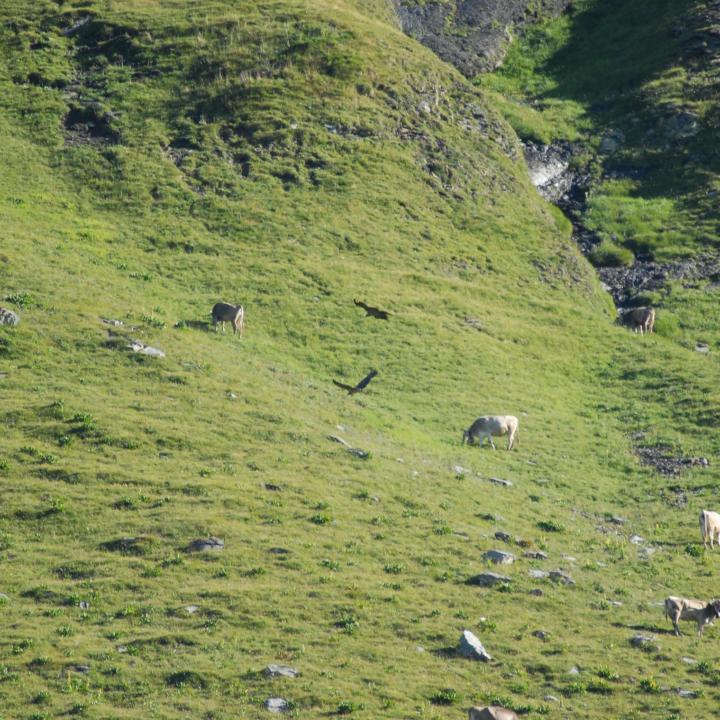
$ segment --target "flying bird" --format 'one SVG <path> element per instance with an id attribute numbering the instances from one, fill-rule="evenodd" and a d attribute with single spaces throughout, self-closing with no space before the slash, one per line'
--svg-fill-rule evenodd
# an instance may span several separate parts
<path id="1" fill-rule="evenodd" d="M 357 385 L 353 386 L 343 383 L 333 379 L 333 383 L 337 386 L 345 390 L 351 395 L 363 390 L 378 373 L 377 369 L 372 369 Z"/>
<path id="2" fill-rule="evenodd" d="M 374 317 L 377 319 L 385 320 L 389 320 L 389 312 L 370 306 L 363 302 L 356 299 L 354 299 L 354 304 L 360 307 L 366 311 L 367 315 Z"/>

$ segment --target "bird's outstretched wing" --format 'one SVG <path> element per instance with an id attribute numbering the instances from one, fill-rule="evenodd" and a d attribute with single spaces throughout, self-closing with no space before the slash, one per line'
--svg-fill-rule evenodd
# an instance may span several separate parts
<path id="1" fill-rule="evenodd" d="M 355 305 L 360 307 L 366 311 L 366 314 L 376 318 L 384 320 L 388 320 L 389 316 L 388 312 L 372 306 L 367 305 L 365 302 L 354 299 L 353 301 Z"/>
<path id="2" fill-rule="evenodd" d="M 377 369 L 373 369 L 355 386 L 354 391 L 357 392 L 363 390 L 369 383 L 378 373 Z"/>
<path id="3" fill-rule="evenodd" d="M 355 387 L 340 382 L 334 379 L 331 381 L 337 386 L 345 390 L 350 393 L 354 392 L 355 391 Z"/>

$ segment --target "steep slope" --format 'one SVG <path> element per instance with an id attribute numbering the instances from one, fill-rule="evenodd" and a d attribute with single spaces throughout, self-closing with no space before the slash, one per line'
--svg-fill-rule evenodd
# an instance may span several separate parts
<path id="1" fill-rule="evenodd" d="M 662 652 L 627 651 L 634 626 L 661 623 L 655 601 L 670 591 L 712 594 L 712 560 L 696 547 L 696 512 L 718 470 L 690 465 L 682 478 L 657 478 L 632 455 L 629 431 L 644 430 L 646 444 L 669 443 L 685 457 L 717 454 L 718 433 L 698 434 L 698 423 L 714 425 L 718 410 L 716 367 L 660 338 L 637 339 L 614 325 L 611 302 L 569 239 L 570 225 L 531 187 L 516 138 L 483 92 L 396 28 L 384 3 L 276 1 L 272 2 L 154 3 L 9 3 L 0 12 L 3 174 L 0 179 L 2 303 L 22 315 L 18 328 L 0 328 L 2 414 L 0 539 L 5 626 L 0 691 L 8 716 L 177 717 L 180 713 L 209 718 L 264 717 L 266 697 L 288 697 L 294 716 L 462 717 L 464 704 L 494 700 L 537 714 L 666 718 L 686 700 L 654 692 L 677 681 L 680 656 L 693 652 L 705 674 L 688 667 L 681 682 L 706 694 L 694 706 L 707 710 L 715 699 L 712 646 L 661 637 Z M 522 420 L 518 452 L 460 447 L 461 432 L 479 413 L 513 412 Z M 499 545 L 496 531 L 508 532 L 518 562 L 506 570 L 512 581 L 487 590 L 466 582 L 489 567 L 482 553 Z M 208 310 L 219 299 L 244 303 L 248 317 L 243 338 L 211 333 Z M 480 635 L 495 661 L 478 667 L 452 652 L 465 627 Z M 373 366 L 380 371 L 363 394 L 347 397 L 330 380 L 355 382 Z M 301 670 L 295 680 L 266 678 L 262 668 L 279 660 Z M 527 571 L 560 568 L 572 575 L 576 586 L 531 577 Z M 387 322 L 364 317 L 353 297 L 391 311 Z M 132 353 L 130 337 L 163 349 L 164 359 Z M 194 539 L 222 537 L 225 549 L 195 552 Z M 370 454 L 359 458 L 327 439 L 332 433 Z M 548 553 L 548 561 L 524 558 L 526 546 Z M 562 708 L 543 697 L 563 697 Z"/>

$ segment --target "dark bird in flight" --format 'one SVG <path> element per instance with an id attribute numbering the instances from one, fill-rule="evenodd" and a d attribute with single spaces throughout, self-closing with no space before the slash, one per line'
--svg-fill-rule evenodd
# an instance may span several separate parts
<path id="1" fill-rule="evenodd" d="M 333 383 L 337 386 L 345 390 L 350 394 L 354 394 L 363 390 L 378 373 L 377 369 L 372 369 L 357 385 L 353 386 L 343 383 L 333 379 Z"/>
<path id="2" fill-rule="evenodd" d="M 356 299 L 354 299 L 354 304 L 364 309 L 368 315 L 378 319 L 385 320 L 389 320 L 389 312 L 370 306 L 363 302 Z"/>

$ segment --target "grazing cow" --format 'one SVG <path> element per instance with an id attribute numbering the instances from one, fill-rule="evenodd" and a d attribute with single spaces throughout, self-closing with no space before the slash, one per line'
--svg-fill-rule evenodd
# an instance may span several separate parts
<path id="1" fill-rule="evenodd" d="M 469 709 L 469 720 L 518 720 L 518 716 L 514 711 L 498 706 L 487 706 L 483 707 L 473 707 Z"/>
<path id="2" fill-rule="evenodd" d="M 716 619 L 720 617 L 720 600 L 715 600 L 708 603 L 701 601 L 671 596 L 666 599 L 664 604 L 665 610 L 665 616 L 671 620 L 674 627 L 676 637 L 681 635 L 678 624 L 679 620 L 697 621 L 697 634 L 701 638 L 705 625 L 711 624 Z"/>
<path id="3" fill-rule="evenodd" d="M 223 334 L 225 331 L 225 322 L 233 323 L 234 333 L 240 332 L 241 335 L 244 327 L 244 309 L 242 305 L 235 306 L 225 303 L 216 303 L 213 307 L 211 313 L 213 324 L 216 331 L 218 322 L 221 323 Z"/>
<path id="4" fill-rule="evenodd" d="M 708 538 L 709 538 L 711 550 L 714 546 L 713 541 L 715 536 L 717 537 L 719 546 L 720 544 L 720 513 L 706 510 L 702 510 L 700 514 L 700 527 L 704 546 L 707 547 Z"/>
<path id="5" fill-rule="evenodd" d="M 467 431 L 463 432 L 463 443 L 472 444 L 473 440 L 477 440 L 479 445 L 481 445 L 486 437 L 489 441 L 493 449 L 496 449 L 491 437 L 508 435 L 507 451 L 511 449 L 515 440 L 518 430 L 518 419 L 514 416 L 506 415 L 508 416 L 485 416 L 477 418 Z"/>
<path id="6" fill-rule="evenodd" d="M 625 312 L 623 316 L 623 322 L 629 326 L 634 332 L 642 334 L 653 332 L 656 315 L 656 311 L 651 307 L 638 307 Z"/>

